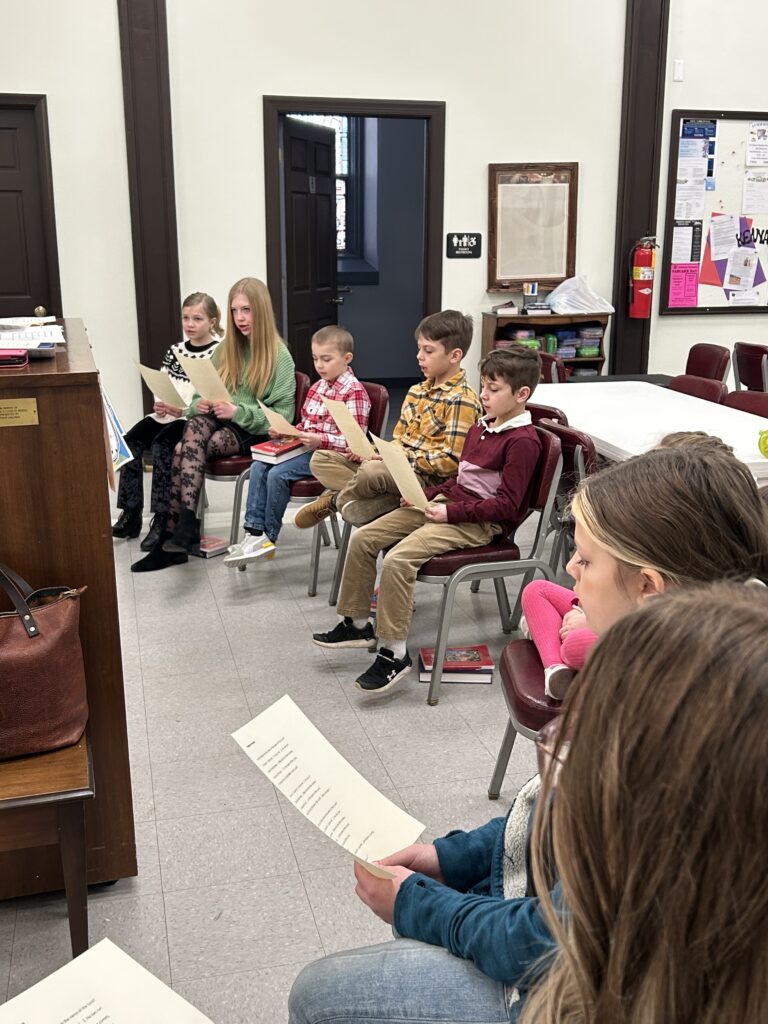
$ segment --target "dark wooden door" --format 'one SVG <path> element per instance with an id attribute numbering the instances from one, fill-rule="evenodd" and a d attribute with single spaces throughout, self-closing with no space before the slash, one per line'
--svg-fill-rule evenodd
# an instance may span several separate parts
<path id="1" fill-rule="evenodd" d="M 283 168 L 285 235 L 285 288 L 286 312 L 284 330 L 298 369 L 314 377 L 311 349 L 311 337 L 319 328 L 337 322 L 336 261 L 335 134 L 333 129 L 286 117 L 283 122 Z"/>
<path id="2" fill-rule="evenodd" d="M 0 316 L 34 315 L 36 307 L 44 307 L 49 315 L 62 315 L 61 305 L 47 126 L 44 97 L 13 97 L 0 95 L 0 251 Z"/>

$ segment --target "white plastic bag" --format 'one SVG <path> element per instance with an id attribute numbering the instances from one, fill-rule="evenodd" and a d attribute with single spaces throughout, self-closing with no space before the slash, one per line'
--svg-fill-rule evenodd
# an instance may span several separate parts
<path id="1" fill-rule="evenodd" d="M 549 294 L 546 301 L 554 313 L 561 314 L 574 314 L 611 313 L 615 312 L 614 307 L 606 300 L 600 297 L 589 285 L 584 277 L 576 276 L 564 281 Z"/>

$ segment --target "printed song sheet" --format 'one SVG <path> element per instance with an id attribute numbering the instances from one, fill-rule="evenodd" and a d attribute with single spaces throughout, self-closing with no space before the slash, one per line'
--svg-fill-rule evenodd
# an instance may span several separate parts
<path id="1" fill-rule="evenodd" d="M 150 368 L 139 363 L 138 367 L 143 378 L 153 395 L 168 406 L 184 409 L 186 404 L 174 387 L 170 380 L 169 376 L 161 371 Z"/>
<path id="2" fill-rule="evenodd" d="M 428 501 L 418 478 L 412 468 L 402 447 L 392 442 L 385 441 L 371 434 L 376 447 L 401 494 L 412 506 L 423 511 L 427 507 Z"/>
<path id="3" fill-rule="evenodd" d="M 291 424 L 278 412 L 267 406 L 259 400 L 258 403 L 268 422 L 273 429 L 282 435 L 294 437 L 299 435 L 297 428 Z"/>
<path id="4" fill-rule="evenodd" d="M 137 1024 L 169 1024 L 213 1024 L 210 1020 L 110 941 L 104 939 L 51 975 L 0 1007 L 0 1024 Z"/>
<path id="5" fill-rule="evenodd" d="M 198 394 L 207 401 L 216 402 L 231 402 L 231 398 L 215 367 L 209 359 L 192 359 L 178 352 L 178 358 L 188 378 L 194 386 Z"/>
<path id="6" fill-rule="evenodd" d="M 414 842 L 424 829 L 423 825 L 381 794 L 352 767 L 308 719 L 287 694 L 232 735 L 251 759 L 304 816 L 378 877 L 392 877 L 390 872 L 371 863 Z"/>
<path id="7" fill-rule="evenodd" d="M 350 450 L 356 455 L 364 459 L 371 459 L 376 451 L 344 402 L 323 397 L 323 401 L 345 439 Z"/>

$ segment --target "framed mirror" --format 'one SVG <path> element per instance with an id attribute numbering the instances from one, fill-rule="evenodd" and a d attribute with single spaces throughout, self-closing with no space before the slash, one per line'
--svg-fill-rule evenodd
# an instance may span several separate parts
<path id="1" fill-rule="evenodd" d="M 577 214 L 578 164 L 574 163 L 522 163 L 489 165 L 488 292 L 507 291 L 527 281 L 534 281 L 553 288 L 567 278 L 574 276 Z"/>

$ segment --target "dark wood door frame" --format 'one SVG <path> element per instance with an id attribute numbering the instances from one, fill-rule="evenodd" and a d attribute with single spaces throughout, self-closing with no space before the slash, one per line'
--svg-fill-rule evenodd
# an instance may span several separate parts
<path id="1" fill-rule="evenodd" d="M 46 96 L 39 94 L 0 94 L 0 105 L 7 109 L 12 108 L 32 110 L 34 120 L 40 177 L 41 203 L 45 252 L 48 271 L 50 293 L 48 315 L 63 316 L 55 215 L 52 171 Z M 33 315 L 33 310 L 29 309 L 29 315 Z"/>
<path id="2" fill-rule="evenodd" d="M 281 115 L 298 112 L 380 118 L 418 118 L 426 121 L 425 216 L 424 249 L 424 313 L 439 311 L 442 304 L 442 273 L 445 140 L 445 103 L 436 101 L 411 101 L 290 96 L 263 96 L 264 130 L 267 273 L 267 283 L 277 318 L 282 319 L 282 290 L 283 240 L 281 236 L 280 200 L 279 120 Z"/>

